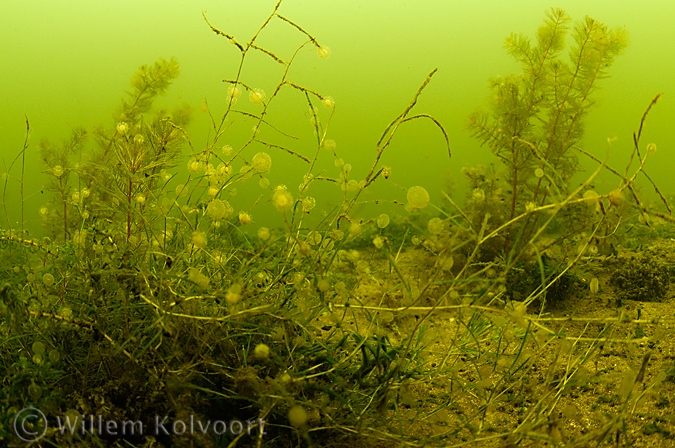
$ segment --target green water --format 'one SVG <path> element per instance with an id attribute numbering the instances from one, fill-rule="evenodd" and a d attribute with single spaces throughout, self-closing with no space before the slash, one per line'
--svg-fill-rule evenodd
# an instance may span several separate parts
<path id="1" fill-rule="evenodd" d="M 494 161 L 488 149 L 480 147 L 464 128 L 467 115 L 488 103 L 488 78 L 518 72 L 518 67 L 502 48 L 505 37 L 515 31 L 532 37 L 549 7 L 563 7 L 575 21 L 588 14 L 611 27 L 624 26 L 631 36 L 627 52 L 618 58 L 596 96 L 597 103 L 587 120 L 585 147 L 603 159 L 607 152 L 607 137 L 616 137 L 608 158 L 622 170 L 632 147 L 632 135 L 647 104 L 659 91 L 665 95 L 651 115 L 642 141 L 656 143 L 661 150 L 649 162 L 647 170 L 664 192 L 673 191 L 668 148 L 675 143 L 668 128 L 675 113 L 673 64 L 663 43 L 675 41 L 675 32 L 669 22 L 674 10 L 671 2 L 488 1 L 284 1 L 279 13 L 295 20 L 331 49 L 331 57 L 323 61 L 310 47 L 297 56 L 289 79 L 336 99 L 337 107 L 327 136 L 337 142 L 338 155 L 354 167 L 352 178 L 362 180 L 373 160 L 375 144 L 384 128 L 403 110 L 430 70 L 439 70 L 421 98 L 415 112 L 432 114 L 443 124 L 450 138 L 452 158 L 448 158 L 441 135 L 428 120 L 404 125 L 382 160 L 393 169 L 389 183 L 376 183 L 367 198 L 405 201 L 405 192 L 411 185 L 422 184 L 431 194 L 432 203 L 440 204 L 442 188 L 461 201 L 466 183 L 459 171 L 464 166 Z M 72 127 L 113 126 L 112 116 L 137 66 L 175 55 L 181 65 L 181 75 L 162 101 L 168 105 L 185 102 L 194 109 L 193 121 L 187 130 L 197 151 L 213 136 L 204 106 L 205 98 L 215 114 L 223 110 L 226 88 L 221 79 L 234 76 L 239 51 L 209 30 L 201 15 L 204 10 L 212 24 L 246 42 L 273 8 L 275 1 L 83 1 L 3 2 L 0 6 L 0 64 L 3 68 L 0 154 L 4 172 L 23 144 L 26 116 L 31 123 L 24 208 L 28 229 L 40 232 L 38 209 L 48 200 L 40 191 L 43 179 L 35 174 L 43 170 L 37 155 L 37 143 L 44 137 L 56 142 L 68 136 Z M 311 152 L 306 101 L 298 92 L 285 91 L 270 112 L 269 121 L 300 140 L 293 141 L 268 133 L 267 137 L 307 155 Z M 304 39 L 298 32 L 277 19 L 262 34 L 258 43 L 287 59 Z M 271 93 L 280 76 L 280 66 L 264 56 L 253 54 L 243 74 L 247 81 Z M 271 184 L 299 185 L 304 168 L 291 155 L 271 153 L 275 164 L 270 175 Z M 236 209 L 246 208 L 261 226 L 276 215 L 265 201 L 250 207 L 262 192 L 246 190 L 233 200 Z M 19 183 L 10 181 L 5 200 L 11 221 L 20 220 Z M 340 191 L 323 186 L 315 193 L 324 209 L 339 202 Z M 331 156 L 320 166 L 331 178 L 338 175 Z M 613 188 L 617 180 L 613 177 L 601 193 Z M 372 208 L 364 215 L 380 213 Z"/>
<path id="2" fill-rule="evenodd" d="M 667 342 L 653 317 L 671 316 L 672 218 L 656 206 L 648 177 L 672 203 L 670 118 L 674 116 L 672 62 L 662 43 L 674 41 L 669 3 L 385 1 L 285 1 L 273 16 L 275 1 L 135 1 L 4 2 L 0 8 L 0 65 L 3 69 L 0 121 L 0 401 L 0 440 L 10 440 L 10 424 L 28 403 L 50 416 L 86 414 L 149 420 L 158 415 L 269 420 L 270 438 L 248 439 L 236 446 L 341 446 L 466 445 L 472 442 L 560 444 L 561 414 L 573 436 L 600 443 L 640 431 L 666 435 L 668 386 L 656 389 L 675 370 L 667 357 L 652 356 L 653 344 Z M 650 112 L 635 152 L 632 135 L 655 95 L 662 94 Z M 44 443 L 70 447 L 74 439 L 51 432 Z M 156 446 L 193 446 L 199 440 L 163 438 Z M 71 152 L 58 143 L 85 133 L 89 136 Z M 559 64 L 565 25 L 570 25 L 565 50 L 578 55 Z M 202 442 L 236 445 L 238 438 L 215 435 Z M 511 32 L 510 52 L 535 63 L 518 65 L 503 46 Z M 135 434 L 123 441 L 148 447 L 153 441 Z M 639 404 L 658 395 L 665 399 L 635 413 Z M 236 105 L 228 97 L 228 87 L 242 89 Z M 623 404 L 601 394 L 618 390 Z M 193 117 L 171 110 L 185 104 Z M 16 230 L 53 238 L 30 239 Z M 612 419 L 587 424 L 601 414 Z M 611 78 L 596 80 L 605 67 Z"/>

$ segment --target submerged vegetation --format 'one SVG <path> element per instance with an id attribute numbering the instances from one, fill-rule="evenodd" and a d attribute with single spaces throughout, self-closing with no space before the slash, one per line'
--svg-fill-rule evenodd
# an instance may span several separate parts
<path id="1" fill-rule="evenodd" d="M 505 166 L 506 172 L 502 184 L 491 185 L 492 190 L 500 190 L 504 198 L 500 217 L 509 221 L 520 214 L 551 202 L 562 202 L 569 194 L 568 183 L 577 170 L 577 148 L 583 137 L 584 119 L 593 103 L 592 95 L 614 60 L 626 48 L 627 34 L 623 29 L 610 30 L 600 22 L 588 17 L 573 26 L 572 36 L 574 43 L 567 56 L 563 54 L 566 48 L 570 19 L 564 11 L 555 9 L 548 13 L 543 25 L 539 28 L 534 46 L 529 37 L 514 33 L 506 40 L 505 49 L 522 65 L 522 74 L 493 79 L 490 86 L 494 93 L 494 104 L 491 113 L 478 113 L 472 116 L 469 123 L 475 137 L 488 146 Z M 535 214 L 524 219 L 522 223 L 502 233 L 506 248 L 516 249 L 528 243 L 538 227 L 539 215 Z M 475 188 L 482 188 L 471 175 Z"/>
<path id="2" fill-rule="evenodd" d="M 183 105 L 168 113 L 155 104 L 179 74 L 178 61 L 162 59 L 137 71 L 112 125 L 91 131 L 76 129 L 66 143 L 40 142 L 51 199 L 40 211 L 50 237 L 36 239 L 8 218 L 0 236 L 0 363 L 2 370 L 0 441 L 14 447 L 35 439 L 45 446 L 392 446 L 628 446 L 640 437 L 669 438 L 674 429 L 666 411 L 674 367 L 655 350 L 672 323 L 647 307 L 667 298 L 671 261 L 659 247 L 627 263 L 619 237 L 625 222 L 644 227 L 672 223 L 667 201 L 663 213 L 641 201 L 636 183 L 656 148 L 640 141 L 645 120 L 658 96 L 649 105 L 634 136 L 634 150 L 623 173 L 581 147 L 585 119 L 599 82 L 626 45 L 626 35 L 588 17 L 574 25 L 563 11 L 552 9 L 537 32 L 536 43 L 514 33 L 505 47 L 522 65 L 523 74 L 493 80 L 494 105 L 470 118 L 469 127 L 503 164 L 503 168 L 465 167 L 474 190 L 462 205 L 446 195 L 450 207 L 432 207 L 424 186 L 409 185 L 403 215 L 362 219 L 357 212 L 364 190 L 394 175 L 380 160 L 402 126 L 413 120 L 431 120 L 450 147 L 445 129 L 434 116 L 416 110 L 417 101 L 436 72 L 431 72 L 375 143 L 375 158 L 362 180 L 352 178 L 350 165 L 340 158 L 328 129 L 340 101 L 292 80 L 290 66 L 312 48 L 320 59 L 330 57 L 330 49 L 279 10 L 281 0 L 253 37 L 244 42 L 206 21 L 211 30 L 240 53 L 239 64 L 224 81 L 225 109 L 209 111 L 212 127 L 206 147 L 195 148 L 188 132 L 190 109 Z M 308 111 L 311 136 L 301 140 L 269 120 L 282 90 L 291 90 Z M 258 45 L 257 39 L 271 21 L 282 21 L 307 39 L 288 59 Z M 250 84 L 240 74 L 254 51 L 284 69 L 271 92 Z M 276 159 L 284 154 L 303 167 L 303 179 L 287 179 L 287 185 L 272 185 L 268 176 Z M 274 211 L 283 219 L 281 228 L 255 227 L 250 211 L 257 205 Z M 579 154 L 597 163 L 597 169 L 576 188 L 571 183 Z M 322 210 L 322 198 L 314 198 L 317 183 L 332 185 L 340 207 Z M 10 168 L 3 187 L 26 182 L 20 164 L 30 145 L 26 144 Z M 618 178 L 619 187 L 606 193 L 593 190 L 593 179 L 603 170 Z M 236 188 L 256 189 L 262 196 L 248 207 L 235 203 Z M 333 157 L 335 176 L 317 170 L 318 160 Z M 582 315 L 603 297 L 612 297 L 598 315 Z M 28 405 L 43 413 L 16 423 Z M 252 131 L 237 140 L 235 122 Z M 99 418 L 120 423 L 115 428 L 96 426 Z M 570 28 L 573 42 L 567 61 L 563 57 Z"/>

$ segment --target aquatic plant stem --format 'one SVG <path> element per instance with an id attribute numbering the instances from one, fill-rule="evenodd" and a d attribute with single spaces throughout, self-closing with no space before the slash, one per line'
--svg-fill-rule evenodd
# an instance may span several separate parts
<path id="1" fill-rule="evenodd" d="M 131 233 L 131 199 L 133 184 L 133 182 L 130 178 L 129 182 L 129 186 L 127 196 L 127 203 L 128 207 L 127 214 L 127 224 L 126 243 L 128 244 L 130 239 Z"/>

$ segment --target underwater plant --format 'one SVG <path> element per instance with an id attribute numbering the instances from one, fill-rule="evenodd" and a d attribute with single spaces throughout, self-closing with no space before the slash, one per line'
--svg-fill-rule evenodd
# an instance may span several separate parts
<path id="1" fill-rule="evenodd" d="M 659 337 L 658 318 L 633 316 L 627 306 L 603 311 L 605 316 L 580 317 L 568 311 L 573 301 L 600 302 L 599 261 L 615 254 L 602 248 L 629 213 L 668 220 L 669 215 L 646 208 L 633 185 L 656 146 L 641 153 L 642 125 L 657 96 L 644 114 L 634 141 L 639 166 L 622 174 L 579 147 L 595 84 L 625 44 L 625 36 L 589 18 L 575 26 L 571 63 L 560 62 L 569 19 L 561 10 L 551 10 L 533 48 L 525 36 L 512 35 L 507 46 L 523 65 L 525 74 L 493 82 L 498 101 L 492 113 L 475 115 L 472 122 L 478 139 L 491 147 L 507 169 L 504 175 L 493 167 L 465 169 L 474 187 L 470 198 L 451 212 L 436 207 L 423 185 L 397 186 L 407 201 L 394 201 L 405 213 L 361 218 L 364 190 L 395 175 L 380 161 L 402 125 L 417 119 L 430 120 L 442 134 L 449 154 L 449 138 L 442 124 L 430 114 L 416 112 L 417 102 L 436 72 L 432 71 L 375 142 L 376 151 L 363 179 L 341 157 L 329 129 L 339 101 L 293 80 L 291 67 L 299 57 L 330 58 L 330 49 L 304 28 L 280 12 L 281 0 L 249 40 L 240 40 L 204 18 L 209 28 L 240 56 L 225 82 L 221 107 L 205 104 L 212 130 L 202 148 L 191 143 L 189 107 L 179 106 L 171 114 L 154 106 L 180 72 L 174 58 L 138 68 L 111 124 L 89 132 L 78 128 L 64 144 L 39 143 L 52 197 L 41 211 L 49 237 L 38 240 L 21 228 L 0 229 L 0 381 L 0 440 L 10 446 L 24 446 L 28 436 L 40 434 L 40 443 L 53 446 L 221 446 L 280 447 L 303 446 L 559 446 L 614 445 L 634 434 L 648 414 L 664 434 L 667 419 L 653 409 L 643 413 L 673 369 L 653 374 Z M 649 269 L 656 281 L 645 286 L 664 296 L 669 285 L 663 263 L 643 259 L 640 268 L 617 273 L 621 288 L 643 291 L 640 276 Z M 261 46 L 259 37 L 273 21 L 291 28 L 306 40 L 286 57 Z M 304 138 L 275 123 L 272 104 L 286 111 L 280 91 L 288 89 L 303 106 Z M 245 75 L 252 53 L 284 68 L 271 89 L 252 85 Z M 165 416 L 172 431 L 117 433 L 101 430 L 86 420 L 90 416 L 152 429 L 153 417 Z M 269 175 L 283 154 L 303 168 L 299 183 L 272 184 Z M 567 181 L 576 170 L 575 150 L 597 160 L 598 170 L 572 192 Z M 590 181 L 603 169 L 619 177 L 620 187 L 604 195 L 591 190 Z M 45 413 L 22 432 L 16 430 L 16 417 L 27 404 Z M 279 218 L 279 227 L 256 227 L 255 212 L 264 207 Z M 338 205 L 325 207 L 324 197 L 314 197 L 319 182 L 332 187 Z M 238 199 L 236 188 L 262 192 L 251 204 Z M 334 173 L 318 170 L 320 158 L 333 158 Z M 56 416 L 72 419 L 77 431 L 66 431 Z M 204 426 L 188 435 L 179 430 L 192 421 Z M 619 373 L 615 352 L 624 349 L 635 357 L 622 359 Z M 561 306 L 544 315 L 546 296 Z M 542 303 L 538 314 L 527 313 L 530 303 Z M 590 296 L 581 293 L 590 272 Z"/>
<path id="2" fill-rule="evenodd" d="M 619 256 L 616 261 L 617 267 L 610 279 L 610 284 L 616 288 L 617 300 L 620 302 L 625 300 L 646 301 L 660 301 L 664 299 L 668 291 L 670 280 L 668 268 L 665 264 L 649 253 L 644 253 L 637 257 Z"/>
<path id="3" fill-rule="evenodd" d="M 500 200 L 495 202 L 500 223 L 511 220 L 522 213 L 546 204 L 562 201 L 568 193 L 568 181 L 578 170 L 577 149 L 582 141 L 585 119 L 594 102 L 593 95 L 597 90 L 599 81 L 607 76 L 608 69 L 627 44 L 627 33 L 623 28 L 609 29 L 599 21 L 587 17 L 574 25 L 571 34 L 574 42 L 565 58 L 566 41 L 570 28 L 571 19 L 562 9 L 552 9 L 547 14 L 543 25 L 537 30 L 535 42 L 521 34 L 513 34 L 506 39 L 505 49 L 522 67 L 522 74 L 496 78 L 489 81 L 494 97 L 490 112 L 477 112 L 469 118 L 468 126 L 474 137 L 491 149 L 505 168 L 500 185 L 490 187 L 501 189 Z M 515 251 L 527 243 L 537 227 L 540 215 L 534 214 L 503 233 L 506 254 Z M 474 190 L 485 194 L 486 186 L 473 174 L 469 174 Z"/>
<path id="4" fill-rule="evenodd" d="M 188 124 L 190 117 L 189 108 L 180 105 L 171 115 L 165 111 L 151 111 L 153 101 L 167 90 L 179 73 L 178 62 L 173 58 L 169 60 L 160 59 L 151 66 L 141 66 L 131 80 L 132 89 L 122 101 L 120 111 L 116 114 L 117 122 L 112 130 L 99 129 L 92 135 L 98 145 L 98 150 L 86 150 L 85 146 L 90 135 L 82 129 L 74 130 L 71 140 L 58 146 L 45 141 L 40 143 L 41 155 L 50 178 L 47 188 L 56 193 L 51 209 L 44 207 L 41 214 L 52 230 L 52 237 L 59 237 L 64 242 L 74 238 L 77 245 L 83 245 L 88 232 L 98 233 L 107 232 L 108 238 L 114 235 L 116 244 L 137 246 L 142 239 L 156 230 L 156 220 L 170 213 L 158 204 L 162 190 L 170 178 L 166 170 L 173 168 L 181 154 L 185 139 L 182 127 Z"/>

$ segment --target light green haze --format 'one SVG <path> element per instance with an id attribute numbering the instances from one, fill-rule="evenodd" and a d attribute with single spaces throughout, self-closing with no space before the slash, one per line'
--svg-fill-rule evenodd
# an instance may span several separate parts
<path id="1" fill-rule="evenodd" d="M 649 102 L 658 92 L 664 95 L 649 115 L 642 141 L 656 143 L 658 150 L 645 168 L 667 197 L 673 192 L 675 93 L 675 62 L 673 55 L 675 4 L 671 1 L 628 1 L 530 0 L 492 1 L 418 0 L 284 0 L 279 12 L 299 24 L 331 50 L 330 58 L 320 59 L 311 45 L 299 54 L 289 76 L 294 82 L 334 98 L 336 106 L 327 137 L 336 141 L 338 155 L 353 166 L 352 179 L 362 180 L 373 161 L 376 143 L 384 129 L 406 107 L 430 71 L 439 68 L 414 111 L 433 115 L 447 130 L 453 157 L 449 158 L 441 132 L 429 121 L 418 120 L 404 125 L 383 157 L 384 164 L 393 167 L 389 184 L 376 183 L 365 198 L 404 201 L 408 187 L 421 184 L 430 192 L 432 204 L 441 205 L 443 189 L 461 202 L 467 184 L 460 171 L 465 166 L 496 161 L 490 151 L 471 138 L 465 126 L 468 115 L 489 103 L 488 79 L 520 72 L 518 65 L 503 49 L 504 39 L 513 32 L 532 37 L 551 7 L 562 8 L 576 21 L 587 15 L 612 27 L 625 27 L 630 36 L 629 46 L 609 70 L 610 78 L 600 81 L 595 104 L 587 120 L 584 147 L 622 171 L 632 148 L 632 134 Z M 161 102 L 169 107 L 182 103 L 190 104 L 194 118 L 187 130 L 195 150 L 201 151 L 213 133 L 204 100 L 216 116 L 224 111 L 227 86 L 221 80 L 234 77 L 240 53 L 222 37 L 215 35 L 201 16 L 203 11 L 213 25 L 246 43 L 273 9 L 276 0 L 219 1 L 215 0 L 42 0 L 0 2 L 0 96 L 0 172 L 5 173 L 24 143 L 26 116 L 31 128 L 26 163 L 24 202 L 26 227 L 39 235 L 39 208 L 47 202 L 47 195 L 40 192 L 44 179 L 37 146 L 42 139 L 58 142 L 68 137 L 73 127 L 114 126 L 113 115 L 138 66 L 176 56 L 182 73 Z M 296 91 L 284 92 L 270 112 L 270 121 L 285 132 L 304 137 L 296 143 L 273 136 L 299 153 L 308 153 L 307 136 L 312 134 L 306 99 Z M 297 30 L 278 20 L 263 31 L 258 44 L 288 59 L 303 41 Z M 272 92 L 281 74 L 279 66 L 259 54 L 252 54 L 243 76 L 250 85 Z M 295 192 L 302 172 L 292 155 L 268 150 L 274 162 L 270 178 L 273 185 L 286 183 Z M 267 193 L 242 190 L 232 202 L 236 209 L 245 205 L 259 225 L 274 215 Z M 4 200 L 13 227 L 21 220 L 20 163 L 10 171 Z M 331 207 L 328 189 L 340 190 L 333 183 L 317 193 L 318 208 Z M 598 180 L 598 191 L 606 194 L 618 180 L 609 177 L 608 183 Z M 389 204 L 358 212 L 366 217 L 376 215 L 393 205 Z M 324 168 L 330 177 L 338 177 L 330 156 Z M 8 223 L 2 210 L 0 227 Z M 249 205 L 262 195 L 262 199 L 254 208 Z"/>

